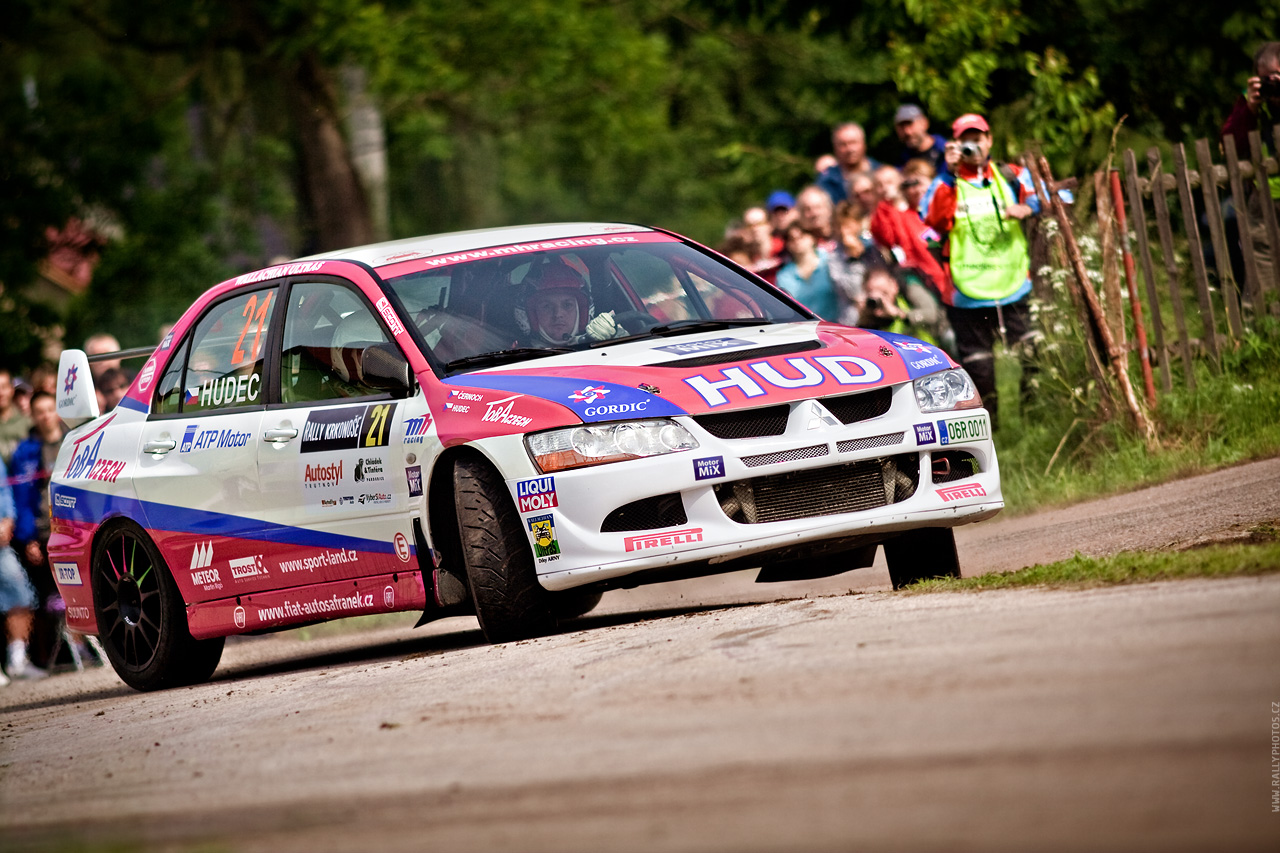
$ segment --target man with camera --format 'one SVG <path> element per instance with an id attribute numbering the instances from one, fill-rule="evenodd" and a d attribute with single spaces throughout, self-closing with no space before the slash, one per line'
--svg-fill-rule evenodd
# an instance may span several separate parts
<path id="1" fill-rule="evenodd" d="M 1251 131 L 1260 130 L 1265 153 L 1276 154 L 1272 129 L 1280 120 L 1280 41 L 1263 44 L 1254 55 L 1254 76 L 1249 79 L 1242 95 L 1238 96 L 1231 112 L 1222 129 L 1224 144 L 1230 138 L 1234 138 L 1238 155 L 1243 159 L 1248 160 L 1250 150 L 1248 138 Z M 1273 175 L 1269 179 L 1269 199 L 1256 191 L 1252 184 L 1248 202 L 1251 226 L 1250 230 L 1258 261 L 1259 275 L 1264 284 L 1273 280 L 1274 248 L 1270 244 L 1263 211 L 1263 202 L 1275 205 L 1280 213 L 1280 176 Z"/>
<path id="2" fill-rule="evenodd" d="M 990 159 L 992 140 L 988 123 L 980 114 L 965 114 L 953 122 L 953 140 L 947 144 L 946 161 L 951 173 L 941 176 L 926 210 L 925 223 L 941 236 L 949 280 L 944 282 L 941 295 L 955 336 L 959 360 L 971 376 L 996 426 L 998 415 L 994 355 L 997 335 L 1024 359 L 1024 391 L 1031 366 L 1026 360 L 1038 334 L 1031 328 L 1029 302 L 1031 287 L 1028 245 L 1020 221 L 1039 212 L 1039 203 L 1028 173 L 1016 164 L 995 164 Z"/>

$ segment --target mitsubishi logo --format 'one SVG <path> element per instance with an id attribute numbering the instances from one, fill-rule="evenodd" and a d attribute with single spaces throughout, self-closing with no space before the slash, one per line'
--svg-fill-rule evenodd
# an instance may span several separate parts
<path id="1" fill-rule="evenodd" d="M 810 401 L 810 417 L 806 429 L 811 430 L 820 429 L 826 427 L 838 427 L 842 424 L 816 401 Z"/>

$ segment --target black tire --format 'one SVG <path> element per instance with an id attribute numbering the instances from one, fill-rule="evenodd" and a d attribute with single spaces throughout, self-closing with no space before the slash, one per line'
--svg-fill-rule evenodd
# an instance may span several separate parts
<path id="1" fill-rule="evenodd" d="M 598 590 L 590 591 L 582 591 L 568 590 L 552 594 L 551 605 L 554 615 L 560 620 L 566 620 L 583 616 L 595 608 L 602 601 L 603 592 Z"/>
<path id="2" fill-rule="evenodd" d="M 893 588 L 898 589 L 923 579 L 961 576 L 953 528 L 922 528 L 904 533 L 884 543 L 885 556 Z"/>
<path id="3" fill-rule="evenodd" d="M 114 669 L 125 684 L 143 691 L 207 682 L 218 665 L 225 639 L 195 640 L 189 633 L 183 600 L 165 562 L 148 536 L 136 524 L 115 525 L 94 547 L 91 576 L 99 638 Z"/>
<path id="4" fill-rule="evenodd" d="M 488 464 L 474 459 L 461 459 L 454 466 L 454 480 L 458 525 L 469 585 L 482 632 L 489 643 L 498 643 L 526 639 L 551 633 L 556 627 L 549 594 L 538 582 L 531 548 L 521 521 L 500 477 Z"/>

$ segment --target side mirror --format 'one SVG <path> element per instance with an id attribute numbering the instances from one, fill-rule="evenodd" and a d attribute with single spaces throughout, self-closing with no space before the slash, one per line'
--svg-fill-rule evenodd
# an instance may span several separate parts
<path id="1" fill-rule="evenodd" d="M 396 396 L 407 396 L 413 386 L 412 370 L 407 360 L 396 344 L 391 342 L 375 344 L 367 347 L 363 350 L 361 362 L 361 377 L 365 384 L 391 393 Z"/>
<path id="2" fill-rule="evenodd" d="M 56 411 L 60 418 L 72 429 L 99 417 L 100 411 L 87 356 L 82 350 L 68 349 L 60 354 L 56 393 Z"/>

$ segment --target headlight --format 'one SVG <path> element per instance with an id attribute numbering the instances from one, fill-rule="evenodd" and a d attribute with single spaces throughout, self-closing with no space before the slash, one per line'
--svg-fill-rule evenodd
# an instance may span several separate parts
<path id="1" fill-rule="evenodd" d="M 698 442 L 684 427 L 672 420 L 662 419 L 599 425 L 584 425 L 525 436 L 525 443 L 533 459 L 543 473 L 665 454 L 698 448 Z"/>
<path id="2" fill-rule="evenodd" d="M 966 371 L 962 369 L 951 369 L 937 372 L 915 380 L 913 384 L 916 398 L 920 410 L 925 413 L 960 409 L 978 408 L 982 406 L 981 399 Z"/>

